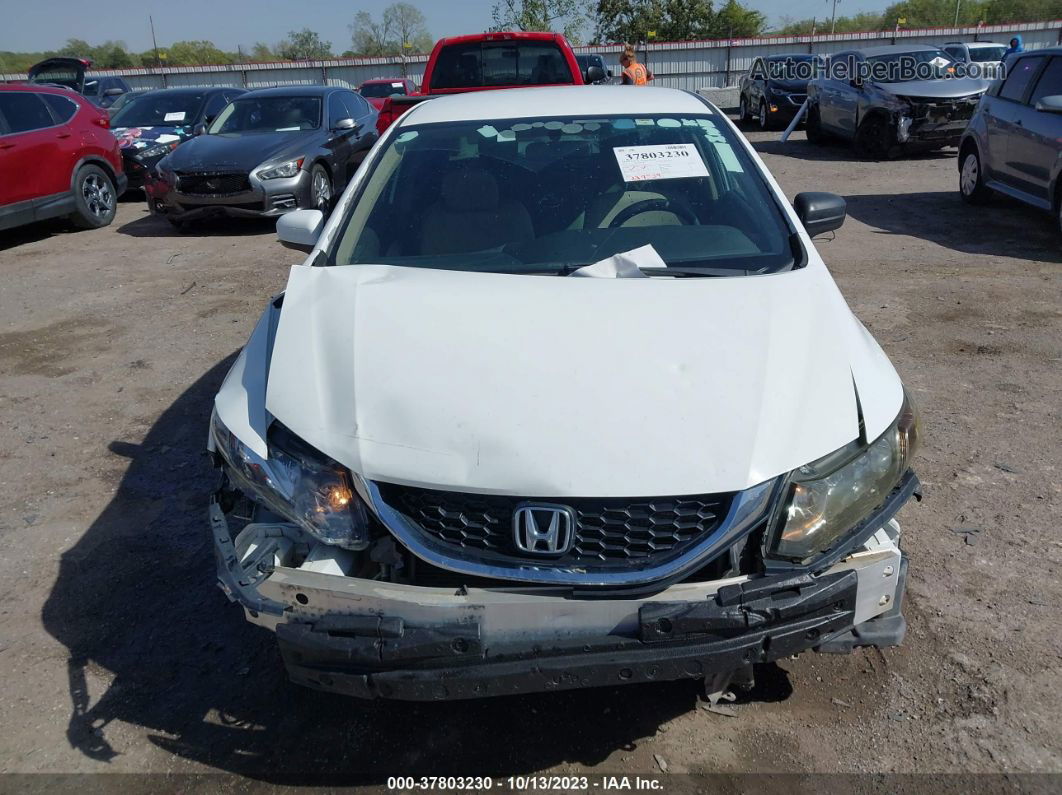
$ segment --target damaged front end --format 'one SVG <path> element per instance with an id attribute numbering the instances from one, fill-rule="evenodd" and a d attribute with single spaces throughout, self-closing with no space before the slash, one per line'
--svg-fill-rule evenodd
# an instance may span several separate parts
<path id="1" fill-rule="evenodd" d="M 982 94 L 976 93 L 966 96 L 950 98 L 907 96 L 899 97 L 899 106 L 892 111 L 892 120 L 896 143 L 909 148 L 924 147 L 933 148 L 947 146 L 957 146 L 960 138 L 975 110 Z"/>
<path id="2" fill-rule="evenodd" d="M 363 481 L 273 424 L 266 457 L 239 443 L 214 414 L 210 442 L 222 479 L 209 507 L 220 586 L 253 622 L 275 631 L 287 669 L 295 683 L 365 698 L 442 700 L 688 678 L 710 680 L 806 650 L 846 652 L 857 646 L 899 644 L 906 629 L 901 611 L 906 567 L 895 513 L 919 487 L 906 465 L 912 448 L 894 454 L 896 426 L 875 442 L 835 454 L 798 471 L 735 494 L 630 499 L 572 499 L 570 537 L 552 554 L 536 555 L 520 543 L 519 509 L 529 504 L 551 507 L 552 503 L 527 498 L 455 493 Z M 871 511 L 841 533 L 822 533 L 832 515 L 822 501 L 855 472 L 865 483 L 874 466 L 888 484 L 870 497 Z"/>

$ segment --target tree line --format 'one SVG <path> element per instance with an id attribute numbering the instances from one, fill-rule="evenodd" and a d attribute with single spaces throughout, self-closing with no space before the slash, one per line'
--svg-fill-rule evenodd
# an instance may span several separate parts
<path id="1" fill-rule="evenodd" d="M 976 25 L 1043 21 L 1062 18 L 1062 0 L 905 0 L 890 5 L 881 13 L 870 12 L 838 17 L 832 22 L 828 15 L 798 20 L 785 18 L 776 33 L 795 35 L 831 32 L 831 28 L 840 33 L 914 28 Z"/>
<path id="2" fill-rule="evenodd" d="M 890 30 L 897 26 L 912 28 L 953 25 L 969 25 L 1062 19 L 1062 0 L 901 0 L 879 13 L 869 12 L 835 18 L 784 19 L 776 29 L 769 29 L 764 14 L 736 0 L 495 0 L 492 11 L 492 30 L 554 31 L 563 33 L 574 43 L 636 43 L 757 36 L 767 33 L 790 34 L 827 33 L 833 24 L 837 32 Z M 338 53 L 319 33 L 303 27 L 275 43 L 258 42 L 234 52 L 223 50 L 208 40 L 177 41 L 167 46 L 140 52 L 130 51 L 122 41 L 112 40 L 96 45 L 72 37 L 58 50 L 42 52 L 0 52 L 0 73 L 19 73 L 45 57 L 64 55 L 90 58 L 97 69 L 167 66 L 184 66 L 320 59 L 330 57 L 387 56 L 426 53 L 434 42 L 422 11 L 408 2 L 398 2 L 387 7 L 379 18 L 359 10 L 348 27 L 350 47 Z"/>

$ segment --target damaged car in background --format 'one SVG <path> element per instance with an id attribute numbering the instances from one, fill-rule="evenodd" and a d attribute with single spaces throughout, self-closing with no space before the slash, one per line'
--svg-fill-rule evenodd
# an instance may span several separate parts
<path id="1" fill-rule="evenodd" d="M 834 137 L 852 142 L 858 154 L 871 158 L 890 158 L 906 153 L 955 146 L 991 80 L 964 74 L 966 68 L 975 73 L 981 67 L 956 64 L 945 52 L 934 46 L 909 44 L 873 47 L 830 55 L 824 72 L 808 84 L 806 131 L 809 142 L 820 143 Z"/>
<path id="2" fill-rule="evenodd" d="M 888 358 L 848 308 L 811 240 L 842 225 L 846 203 L 830 193 L 802 193 L 790 204 L 745 139 L 714 105 L 685 91 L 597 86 L 465 94 L 418 105 L 396 122 L 367 160 L 328 221 L 316 210 L 293 211 L 278 221 L 278 238 L 309 256 L 291 269 L 286 291 L 271 301 L 216 396 L 208 438 L 220 481 L 208 507 L 220 586 L 252 622 L 275 632 L 290 678 L 301 685 L 367 698 L 439 700 L 694 678 L 717 700 L 732 682 L 751 683 L 754 665 L 807 651 L 840 652 L 899 644 L 906 633 L 902 605 L 907 567 L 896 511 L 920 488 L 910 466 L 920 435 L 916 411 Z"/>

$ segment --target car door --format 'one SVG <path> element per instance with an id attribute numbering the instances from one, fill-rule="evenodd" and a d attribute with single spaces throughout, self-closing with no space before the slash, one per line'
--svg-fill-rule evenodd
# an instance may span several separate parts
<path id="1" fill-rule="evenodd" d="M 1023 187 L 1024 177 L 1012 162 L 1012 149 L 1015 145 L 1015 138 L 1022 133 L 1027 99 L 1040 72 L 1047 60 L 1047 56 L 1027 56 L 1012 61 L 1008 68 L 1008 73 L 996 96 L 991 98 L 989 106 L 985 108 L 986 131 L 990 177 L 1019 190 L 1027 190 Z M 1021 146 L 1017 145 L 1016 151 L 1020 151 Z"/>
<path id="2" fill-rule="evenodd" d="M 0 184 L 3 184 L 3 204 L 12 204 L 70 190 L 70 172 L 58 173 L 62 165 L 59 161 L 60 145 L 69 135 L 69 130 L 56 124 L 45 102 L 39 94 L 28 91 L 0 91 L 0 112 L 6 123 L 7 134 L 0 136 Z"/>
<path id="3" fill-rule="evenodd" d="M 823 88 L 822 92 L 827 98 L 825 107 L 820 99 L 820 119 L 822 126 L 832 132 L 849 138 L 854 136 L 859 96 L 863 89 L 855 87 L 851 83 L 855 76 L 859 61 L 858 55 L 854 52 L 843 52 L 831 57 L 826 77 L 822 84 Z"/>
<path id="4" fill-rule="evenodd" d="M 39 95 L 45 102 L 51 112 L 56 127 L 50 129 L 57 141 L 57 149 L 50 171 L 49 180 L 54 180 L 44 187 L 44 194 L 64 192 L 70 189 L 72 174 L 83 154 L 84 145 L 95 140 L 95 136 L 85 131 L 87 126 L 74 120 L 80 106 L 70 97 L 50 93 Z"/>
<path id="5" fill-rule="evenodd" d="M 1032 196 L 1046 208 L 1050 208 L 1052 200 L 1052 173 L 1062 153 L 1062 114 L 1036 110 L 1036 104 L 1042 97 L 1062 95 L 1062 56 L 1053 56 L 1042 68 L 1027 99 L 1016 109 L 1013 133 L 1008 140 L 1007 158 L 1014 186 Z"/>
<path id="6" fill-rule="evenodd" d="M 334 191 L 337 195 L 346 184 L 352 171 L 351 166 L 354 154 L 357 131 L 357 119 L 352 116 L 343 96 L 346 92 L 336 91 L 328 95 L 327 106 L 328 137 L 325 147 L 330 153 L 330 169 L 333 175 Z M 349 118 L 355 122 L 355 128 L 341 129 L 337 127 L 340 121 Z"/>
<path id="7" fill-rule="evenodd" d="M 351 165 L 349 174 L 350 178 L 364 160 L 369 151 L 376 142 L 379 136 L 376 126 L 376 110 L 369 102 L 355 92 L 342 92 L 343 101 L 351 118 L 355 119 L 356 127 L 355 134 L 352 138 L 352 148 Z"/>

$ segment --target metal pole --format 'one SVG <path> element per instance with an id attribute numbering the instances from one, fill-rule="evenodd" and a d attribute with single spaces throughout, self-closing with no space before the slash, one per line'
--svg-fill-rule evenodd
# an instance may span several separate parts
<path id="1" fill-rule="evenodd" d="M 954 25 L 957 27 L 959 23 L 959 19 L 961 0 L 956 0 L 956 7 Z"/>
<path id="2" fill-rule="evenodd" d="M 156 59 L 156 64 L 157 68 L 161 68 L 161 61 L 159 55 L 155 34 L 153 23 L 153 19 L 151 15 L 149 15 L 149 22 L 151 30 L 154 51 Z"/>
<path id="3" fill-rule="evenodd" d="M 835 34 L 835 29 L 836 9 L 838 0 L 833 0 L 832 4 L 831 25 L 831 35 Z"/>

